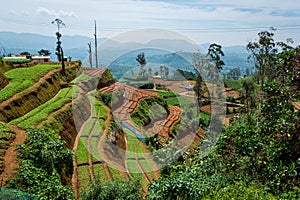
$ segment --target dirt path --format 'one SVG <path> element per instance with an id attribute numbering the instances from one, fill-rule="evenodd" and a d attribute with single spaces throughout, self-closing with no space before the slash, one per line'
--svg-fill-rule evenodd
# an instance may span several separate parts
<path id="1" fill-rule="evenodd" d="M 13 142 L 7 150 L 3 160 L 4 164 L 5 165 L 4 170 L 0 177 L 1 182 L 1 186 L 4 187 L 6 186 L 8 180 L 13 178 L 13 177 L 16 172 L 16 170 L 19 166 L 19 164 L 17 160 L 18 151 L 16 150 L 15 145 L 19 144 L 23 144 L 27 136 L 25 131 L 21 129 L 16 126 L 13 126 L 14 131 L 16 134 L 15 140 Z"/>

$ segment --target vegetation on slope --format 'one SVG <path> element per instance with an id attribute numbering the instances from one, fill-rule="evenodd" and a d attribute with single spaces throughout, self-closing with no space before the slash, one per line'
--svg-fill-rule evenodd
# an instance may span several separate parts
<path id="1" fill-rule="evenodd" d="M 3 171 L 4 167 L 3 159 L 6 151 L 7 150 L 14 139 L 15 138 L 15 134 L 11 128 L 6 124 L 2 122 L 0 122 L 0 174 Z"/>
<path id="2" fill-rule="evenodd" d="M 164 119 L 169 113 L 170 112 L 167 104 L 165 100 L 160 97 L 150 97 L 152 98 L 147 98 L 142 100 L 139 105 L 135 112 L 131 113 L 130 115 L 132 119 L 137 125 L 141 126 L 145 126 L 155 121 Z M 165 113 L 165 115 L 162 114 Z"/>
<path id="3" fill-rule="evenodd" d="M 8 79 L 4 76 L 4 74 L 0 72 L 0 90 L 5 87 L 5 86 L 9 84 L 9 83 Z"/>
<path id="4" fill-rule="evenodd" d="M 32 67 L 25 68 L 21 68 L 13 69 L 5 73 L 5 76 L 9 79 L 10 83 L 4 88 L 0 91 L 0 102 L 6 100 L 11 97 L 15 94 L 24 90 L 27 88 L 31 87 L 38 79 L 45 75 L 48 71 L 59 68 L 61 66 L 55 65 L 38 64 Z"/>
<path id="5" fill-rule="evenodd" d="M 263 94 L 263 98 L 255 97 L 260 106 L 256 109 L 250 102 L 245 113 L 240 115 L 236 122 L 224 130 L 217 143 L 211 152 L 204 156 L 203 151 L 191 158 L 187 158 L 186 163 L 176 163 L 168 167 L 170 171 L 149 186 L 148 199 L 155 199 L 269 199 L 298 199 L 300 194 L 300 150 L 300 113 L 293 103 L 300 101 L 299 88 L 300 69 L 300 47 L 295 48 L 280 43 L 281 47 L 284 47 L 282 52 L 276 54 L 275 43 L 272 38 L 273 34 L 266 32 L 259 33 L 260 38 L 259 43 L 250 43 L 248 47 L 252 49 L 252 52 L 257 59 L 264 59 L 255 66 L 263 73 L 258 74 L 261 87 L 259 93 Z M 244 90 L 248 90 L 243 83 Z M 251 90 L 251 95 L 256 94 Z"/>
<path id="6" fill-rule="evenodd" d="M 71 176 L 73 171 L 72 160 L 72 152 L 64 147 L 64 142 L 60 139 L 60 135 L 46 127 L 45 129 L 31 130 L 27 132 L 28 136 L 25 141 L 25 144 L 19 146 L 19 155 L 20 167 L 18 172 L 10 183 L 10 188 L 15 188 L 22 191 L 44 199 L 68 199 L 73 198 L 73 194 L 72 189 L 68 186 L 64 186 L 61 181 L 61 176 Z"/>
<path id="7" fill-rule="evenodd" d="M 10 122 L 12 124 L 18 125 L 20 128 L 25 129 L 32 128 L 39 124 L 40 123 L 47 120 L 49 116 L 52 112 L 57 110 L 67 103 L 71 101 L 74 94 L 74 93 L 78 92 L 78 88 L 77 90 L 75 85 L 73 88 L 65 88 L 60 91 L 56 96 L 45 103 L 41 105 L 25 115 L 21 117 Z"/>

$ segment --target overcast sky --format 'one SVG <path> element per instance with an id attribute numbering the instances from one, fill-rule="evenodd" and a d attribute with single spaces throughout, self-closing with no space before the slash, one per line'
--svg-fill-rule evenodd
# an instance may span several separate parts
<path id="1" fill-rule="evenodd" d="M 276 40 L 283 40 L 287 38 L 293 38 L 296 43 L 299 44 L 300 38 L 300 0 L 205 0 L 191 1 L 183 0 L 108 0 L 28 0 L 24 1 L 16 0 L 10 0 L 2 3 L 0 7 L 0 31 L 7 31 L 36 33 L 44 35 L 54 36 L 56 31 L 56 27 L 50 23 L 56 18 L 62 19 L 67 26 L 60 31 L 66 35 L 82 35 L 92 37 L 94 29 L 94 20 L 97 20 L 98 30 L 98 36 L 111 38 L 121 33 L 131 30 L 143 28 L 162 28 L 176 31 L 185 35 L 198 43 L 215 42 L 224 46 L 233 45 L 244 45 L 256 38 L 258 31 L 267 30 L 271 27 L 277 28 L 276 35 Z"/>

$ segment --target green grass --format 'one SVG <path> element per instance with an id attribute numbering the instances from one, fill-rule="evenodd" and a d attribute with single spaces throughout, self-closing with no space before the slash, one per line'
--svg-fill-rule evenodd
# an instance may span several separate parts
<path id="1" fill-rule="evenodd" d="M 128 153 L 129 152 L 143 153 L 144 152 L 143 148 L 142 144 L 143 145 L 141 141 L 139 141 L 135 135 L 129 130 L 128 129 L 124 129 L 126 134 L 127 134 L 128 149 Z"/>
<path id="2" fill-rule="evenodd" d="M 81 135 L 84 136 L 88 136 L 92 130 L 94 126 L 96 120 L 95 118 L 91 118 L 85 125 L 82 131 Z"/>
<path id="3" fill-rule="evenodd" d="M 88 166 L 81 166 L 77 168 L 78 176 L 78 180 L 80 187 L 81 192 L 83 190 L 88 186 L 89 186 L 90 181 L 90 177 L 89 168 Z"/>
<path id="4" fill-rule="evenodd" d="M 166 101 L 168 105 L 179 106 L 180 104 L 178 99 L 176 98 L 178 97 L 173 97 L 175 98 L 170 98 L 166 99 Z"/>
<path id="5" fill-rule="evenodd" d="M 40 123 L 48 119 L 49 115 L 64 105 L 68 102 L 70 102 L 72 99 L 73 92 L 77 91 L 75 86 L 72 88 L 65 88 L 61 90 L 60 91 L 57 96 L 51 99 L 45 103 L 41 105 L 25 115 L 21 117 L 10 122 L 12 124 L 17 125 L 22 128 L 24 129 L 31 128 Z"/>
<path id="6" fill-rule="evenodd" d="M 83 73 L 84 74 L 81 74 L 72 81 L 70 82 L 74 84 L 75 84 L 88 79 L 92 77 L 88 75 Z"/>
<path id="7" fill-rule="evenodd" d="M 225 87 L 230 88 L 232 88 L 236 90 L 240 90 L 242 87 L 241 81 L 240 80 L 236 80 L 226 79 L 224 81 Z"/>
<path id="8" fill-rule="evenodd" d="M 181 96 L 176 96 L 178 97 L 170 98 L 165 99 L 168 105 L 178 106 L 182 107 L 187 106 L 193 103 L 192 102 L 192 101 L 189 100 Z"/>
<path id="9" fill-rule="evenodd" d="M 58 65 L 53 65 L 39 64 L 32 67 L 20 68 L 13 69 L 5 73 L 5 76 L 9 79 L 10 83 L 4 88 L 0 91 L 0 102 L 2 102 L 8 99 L 13 96 L 13 95 L 23 91 L 28 88 L 30 87 L 42 77 L 49 71 L 61 67 Z"/>
<path id="10" fill-rule="evenodd" d="M 144 159 L 146 160 L 139 160 L 140 163 L 144 170 L 144 171 L 148 173 L 148 171 L 151 175 L 151 173 L 153 170 L 153 169 L 149 162 L 147 161 L 149 160 Z"/>
<path id="11" fill-rule="evenodd" d="M 136 161 L 137 160 L 127 160 L 127 165 L 130 173 L 134 178 L 135 179 L 139 179 L 139 181 L 142 177 L 143 176 L 140 170 Z"/>
<path id="12" fill-rule="evenodd" d="M 27 63 L 31 61 L 30 59 L 22 58 L 7 57 L 3 60 L 6 61 L 8 61 L 15 64 L 20 64 Z"/>
<path id="13" fill-rule="evenodd" d="M 151 91 L 156 93 L 160 96 L 166 98 L 175 97 L 179 95 L 173 92 L 167 91 L 163 92 L 165 91 L 150 90 Z"/>
<path id="14" fill-rule="evenodd" d="M 109 181 L 109 180 L 107 176 L 104 168 L 102 164 L 95 164 L 97 165 L 93 165 L 94 169 L 94 173 L 96 178 L 100 178 L 100 180 L 105 181 Z"/>
<path id="15" fill-rule="evenodd" d="M 2 140 L 6 141 L 10 141 L 15 138 L 15 134 L 12 129 L 5 124 L 6 123 L 0 122 L 0 141 Z"/>
<path id="16" fill-rule="evenodd" d="M 104 129 L 105 121 L 103 119 L 99 119 L 98 122 L 100 129 L 101 127 L 102 133 Z"/>
<path id="17" fill-rule="evenodd" d="M 78 143 L 77 151 L 76 152 L 77 164 L 86 163 L 88 163 L 88 153 L 89 153 L 87 149 L 85 144 L 83 143 L 87 142 L 82 139 L 84 138 L 81 138 Z"/>
<path id="18" fill-rule="evenodd" d="M 123 178 L 118 170 L 117 170 L 113 168 L 109 167 L 109 169 L 113 177 L 113 180 L 123 180 Z"/>
<path id="19" fill-rule="evenodd" d="M 207 121 L 210 121 L 211 117 L 211 115 L 203 112 L 200 113 L 200 118 Z"/>
<path id="20" fill-rule="evenodd" d="M 98 148 L 99 138 L 92 137 L 90 140 L 91 149 L 92 157 L 93 155 L 93 160 L 97 160 L 99 161 L 103 160 L 99 152 Z"/>

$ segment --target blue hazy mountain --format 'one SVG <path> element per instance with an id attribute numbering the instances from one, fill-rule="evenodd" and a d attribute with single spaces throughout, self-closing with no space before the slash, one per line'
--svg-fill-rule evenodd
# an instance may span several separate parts
<path id="1" fill-rule="evenodd" d="M 193 44 L 188 41 L 183 40 L 161 39 L 152 40 L 145 44 L 134 42 L 126 43 L 122 43 L 104 38 L 98 38 L 98 46 L 99 66 L 111 68 L 112 73 L 116 76 L 120 76 L 139 65 L 135 59 L 138 54 L 144 52 L 146 57 L 147 63 L 152 66 L 167 65 L 165 66 L 187 70 L 192 70 L 191 63 L 193 53 L 200 49 L 202 53 L 206 53 L 209 43 L 207 43 L 200 45 Z M 36 54 L 41 49 L 46 49 L 50 51 L 52 60 L 56 60 L 55 52 L 56 44 L 56 38 L 54 34 L 53 37 L 36 34 L 28 33 L 0 32 L 0 55 L 17 54 L 26 51 L 32 54 Z M 73 35 L 75 36 L 63 35 L 62 38 L 62 45 L 66 56 L 71 56 L 73 60 L 82 60 L 83 64 L 84 65 L 88 66 L 88 47 L 87 43 L 92 42 L 92 47 L 94 39 L 92 37 Z M 228 72 L 231 68 L 239 67 L 243 71 L 251 65 L 247 61 L 248 53 L 244 46 L 231 46 L 222 48 L 226 56 L 222 58 L 225 63 L 223 70 L 223 72 Z M 96 63 L 94 59 L 92 63 Z"/>

